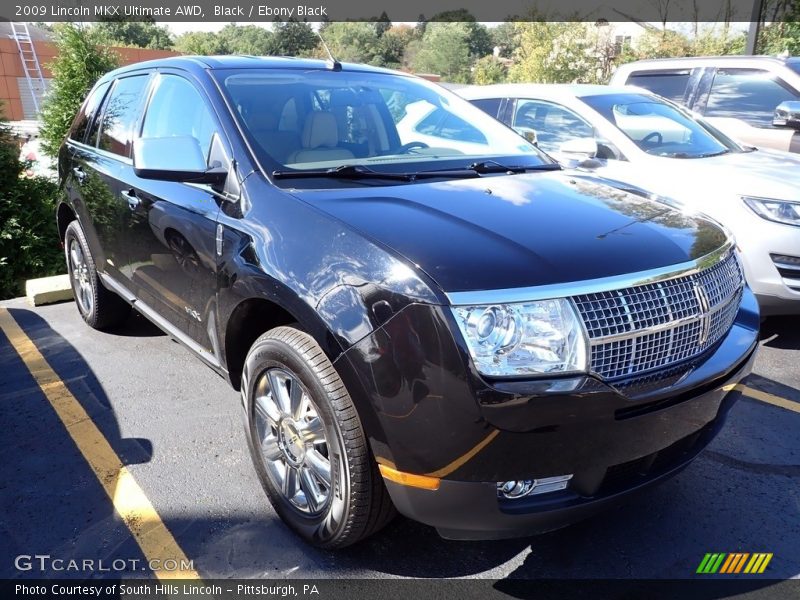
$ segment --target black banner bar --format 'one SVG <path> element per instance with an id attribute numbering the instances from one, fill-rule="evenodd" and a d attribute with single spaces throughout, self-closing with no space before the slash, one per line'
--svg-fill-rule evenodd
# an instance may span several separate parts
<path id="1" fill-rule="evenodd" d="M 203 581 L 163 580 L 4 580 L 0 583 L 0 598 L 74 600 L 90 598 L 140 600 L 257 600 L 291 598 L 310 600 L 381 600 L 385 599 L 442 600 L 451 598 L 461 600 L 507 598 L 531 599 L 586 600 L 614 599 L 623 600 L 708 600 L 735 597 L 739 600 L 796 600 L 800 591 L 800 580 L 783 581 L 760 578 L 727 578 L 716 577 L 708 579 L 674 580 L 527 580 L 515 579 L 493 580 L 471 579 L 447 580 L 414 579 L 312 580 L 242 580 L 208 579 Z"/>
<path id="2" fill-rule="evenodd" d="M 524 20 L 611 22 L 638 20 L 645 23 L 690 22 L 750 22 L 756 0 L 704 0 L 700 2 L 664 2 L 633 0 L 609 0 L 602 2 L 587 0 L 471 0 L 406 0 L 399 2 L 388 0 L 367 2 L 363 0 L 141 0 L 132 1 L 52 0 L 39 2 L 28 0 L 4 0 L 0 9 L 0 19 L 20 21 L 96 21 L 106 19 L 150 20 L 176 22 L 271 22 L 277 19 L 315 22 L 377 19 L 384 13 L 394 22 L 416 22 L 422 14 L 426 20 L 456 20 L 447 12 L 467 10 L 477 21 L 495 22 L 514 17 Z M 770 11 L 769 19 L 779 19 L 799 10 L 789 1 Z"/>

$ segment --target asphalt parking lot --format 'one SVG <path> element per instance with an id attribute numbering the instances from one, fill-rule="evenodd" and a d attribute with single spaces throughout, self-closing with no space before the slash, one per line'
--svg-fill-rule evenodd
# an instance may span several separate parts
<path id="1" fill-rule="evenodd" d="M 131 531 L 143 537 L 171 534 L 160 550 L 166 559 L 171 550 L 191 559 L 194 573 L 204 578 L 392 578 L 396 577 L 522 579 L 692 579 L 703 556 L 710 552 L 773 553 L 760 585 L 780 587 L 780 580 L 800 578 L 800 318 L 771 319 L 764 323 L 760 353 L 745 396 L 733 409 L 722 433 L 686 471 L 623 507 L 567 529 L 532 538 L 499 542 L 455 542 L 443 540 L 430 528 L 398 517 L 386 530 L 358 546 L 340 552 L 324 552 L 306 546 L 282 525 L 257 484 L 245 445 L 238 395 L 187 351 L 134 312 L 124 327 L 110 334 L 85 327 L 72 302 L 32 309 L 20 299 L 1 303 L 25 336 L 9 334 L 7 318 L 0 334 L 0 421 L 3 425 L 0 471 L 0 537 L 3 547 L 0 578 L 84 577 L 88 574 L 18 569 L 15 556 L 45 554 L 65 559 L 126 560 L 145 558 Z M 66 389 L 86 413 L 71 424 L 99 431 L 135 482 L 127 488 L 119 482 L 101 483 L 53 406 L 70 394 L 45 394 L 29 369 L 31 352 L 39 352 L 58 378 L 44 389 Z M 121 518 L 119 508 L 127 501 L 135 512 L 149 502 L 144 519 Z M 137 564 L 116 575 L 152 577 L 152 572 Z M 24 337 L 34 348 L 20 348 Z"/>

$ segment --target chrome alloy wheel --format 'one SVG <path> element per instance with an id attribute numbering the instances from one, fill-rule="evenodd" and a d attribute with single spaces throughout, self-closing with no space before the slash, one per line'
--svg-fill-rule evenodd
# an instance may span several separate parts
<path id="1" fill-rule="evenodd" d="M 269 368 L 260 375 L 255 387 L 255 421 L 259 444 L 268 476 L 292 506 L 307 516 L 316 516 L 324 512 L 331 498 L 332 480 L 330 455 L 339 453 L 336 439 L 328 436 L 318 410 L 307 390 L 295 376 L 281 368 Z"/>
<path id="2" fill-rule="evenodd" d="M 89 267 L 86 261 L 80 244 L 77 239 L 72 238 L 69 244 L 69 261 L 70 271 L 73 281 L 73 289 L 81 311 L 85 315 L 91 314 L 94 302 L 92 285 L 90 279 Z"/>

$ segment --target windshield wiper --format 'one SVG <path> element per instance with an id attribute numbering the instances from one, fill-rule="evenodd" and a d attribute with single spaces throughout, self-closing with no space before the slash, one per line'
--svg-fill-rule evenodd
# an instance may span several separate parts
<path id="1" fill-rule="evenodd" d="M 272 172 L 272 176 L 277 179 L 302 178 L 323 178 L 360 179 L 379 179 L 412 182 L 419 179 L 450 178 L 465 178 L 480 177 L 480 172 L 470 169 L 455 169 L 435 171 L 407 172 L 409 173 L 376 171 L 361 165 L 343 165 L 327 169 L 311 170 L 277 170 Z"/>
<path id="2" fill-rule="evenodd" d="M 491 160 L 474 163 L 465 168 L 448 169 L 411 172 L 393 172 L 377 171 L 362 165 L 343 165 L 327 169 L 307 170 L 274 170 L 271 175 L 276 179 L 307 178 L 375 179 L 411 182 L 421 179 L 448 178 L 473 178 L 492 173 L 522 173 L 528 171 L 542 171 L 561 170 L 560 164 L 546 164 L 530 166 L 508 166 Z"/>
<path id="3" fill-rule="evenodd" d="M 499 173 L 503 172 L 511 174 L 522 173 L 529 171 L 548 171 L 561 170 L 562 168 L 558 163 L 547 163 L 539 165 L 526 166 L 518 165 L 506 165 L 494 160 L 484 160 L 486 161 L 477 162 L 470 164 L 468 168 L 480 174 Z"/>
<path id="4" fill-rule="evenodd" d="M 723 149 L 723 150 L 715 152 L 703 153 L 697 156 L 699 158 L 704 158 L 723 155 L 728 153 L 731 151 L 727 149 Z"/>
<path id="5" fill-rule="evenodd" d="M 687 159 L 707 158 L 708 157 L 718 156 L 729 153 L 731 151 L 726 149 L 718 152 L 701 153 L 697 154 L 693 154 L 685 152 L 678 152 L 666 153 L 658 154 L 658 156 L 662 156 L 670 158 Z"/>
<path id="6" fill-rule="evenodd" d="M 272 176 L 277 179 L 304 178 L 331 178 L 354 179 L 363 179 L 370 178 L 403 181 L 413 181 L 415 174 L 404 173 L 378 172 L 363 166 L 355 165 L 342 165 L 340 166 L 326 169 L 308 170 L 276 170 L 272 172 Z"/>

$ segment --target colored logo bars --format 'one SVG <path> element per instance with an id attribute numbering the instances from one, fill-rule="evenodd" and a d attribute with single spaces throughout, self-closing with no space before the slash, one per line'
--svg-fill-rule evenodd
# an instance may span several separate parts
<path id="1" fill-rule="evenodd" d="M 773 553 L 706 553 L 696 571 L 699 574 L 737 574 L 741 573 L 750 574 L 756 574 L 763 573 L 773 557 Z"/>

